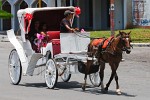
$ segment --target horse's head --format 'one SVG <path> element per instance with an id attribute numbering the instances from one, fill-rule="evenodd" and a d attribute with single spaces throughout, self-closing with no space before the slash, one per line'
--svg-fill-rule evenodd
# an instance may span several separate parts
<path id="1" fill-rule="evenodd" d="M 131 51 L 131 46 L 130 42 L 131 44 L 131 39 L 130 35 L 131 31 L 128 33 L 119 31 L 119 33 L 122 43 L 124 52 L 125 50 L 128 55 Z"/>

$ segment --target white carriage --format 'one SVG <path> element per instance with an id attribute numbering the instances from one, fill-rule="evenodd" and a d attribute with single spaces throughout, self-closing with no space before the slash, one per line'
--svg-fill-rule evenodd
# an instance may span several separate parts
<path id="1" fill-rule="evenodd" d="M 32 76 L 34 72 L 35 68 L 37 68 L 41 66 L 45 66 L 45 79 L 46 83 L 49 88 L 54 88 L 57 82 L 58 76 L 62 76 L 61 77 L 64 82 L 68 82 L 70 78 L 72 73 L 78 73 L 78 61 L 82 60 L 80 61 L 86 62 L 88 57 L 87 56 L 87 47 L 90 42 L 90 38 L 88 38 L 90 34 L 89 32 L 79 33 L 81 32 L 75 33 L 60 33 L 59 30 L 59 24 L 62 19 L 64 16 L 64 11 L 69 9 L 70 10 L 75 11 L 75 7 L 47 7 L 43 8 L 29 8 L 23 9 L 18 11 L 17 15 L 18 15 L 20 30 L 21 28 L 21 41 L 18 40 L 15 35 L 13 29 L 7 31 L 8 38 L 10 42 L 11 42 L 15 49 L 14 49 L 10 52 L 8 64 L 9 68 L 9 73 L 12 83 L 15 85 L 19 84 L 22 75 L 27 75 Z M 25 38 L 25 34 L 27 34 L 33 19 L 37 19 L 36 18 L 41 22 L 46 22 L 46 23 L 49 27 L 48 33 L 50 37 L 49 42 L 45 46 L 40 47 L 41 53 L 37 53 L 32 49 L 31 44 L 28 39 Z M 91 74 L 90 75 L 90 79 L 93 85 L 98 86 L 100 85 L 100 80 L 98 72 Z M 28 14 L 33 16 L 33 18 L 26 20 L 25 17 Z"/>

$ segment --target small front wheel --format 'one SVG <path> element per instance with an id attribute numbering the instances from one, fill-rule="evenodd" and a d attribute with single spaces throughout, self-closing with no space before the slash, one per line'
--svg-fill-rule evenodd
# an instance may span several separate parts
<path id="1" fill-rule="evenodd" d="M 58 71 L 56 67 L 55 61 L 53 59 L 49 59 L 46 64 L 45 78 L 45 80 L 47 87 L 51 89 L 55 88 L 58 78 Z"/>
<path id="2" fill-rule="evenodd" d="M 69 72 L 69 68 L 67 66 L 64 72 L 61 76 L 61 78 L 64 82 L 68 82 L 70 80 L 71 76 L 71 74 Z"/>
<path id="3" fill-rule="evenodd" d="M 14 85 L 18 85 L 21 79 L 22 73 L 22 68 L 21 64 L 20 59 L 16 50 L 17 49 L 13 49 L 10 53 L 8 61 L 8 64 L 9 74 L 11 81 Z"/>
<path id="4" fill-rule="evenodd" d="M 101 83 L 100 80 L 99 72 L 95 72 L 97 73 L 93 73 L 89 75 L 89 77 L 91 82 L 95 87 L 99 87 Z"/>

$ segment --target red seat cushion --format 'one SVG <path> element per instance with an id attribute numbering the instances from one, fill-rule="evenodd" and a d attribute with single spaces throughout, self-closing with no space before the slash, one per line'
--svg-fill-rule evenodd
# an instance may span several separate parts
<path id="1" fill-rule="evenodd" d="M 47 31 L 47 35 L 49 35 L 48 41 L 51 41 L 53 39 L 60 39 L 60 31 Z"/>

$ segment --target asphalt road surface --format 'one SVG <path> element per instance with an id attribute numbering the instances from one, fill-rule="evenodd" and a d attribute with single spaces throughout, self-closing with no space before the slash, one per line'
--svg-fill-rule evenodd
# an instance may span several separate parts
<path id="1" fill-rule="evenodd" d="M 73 74 L 69 82 L 68 83 L 62 82 L 62 81 L 59 76 L 57 85 L 55 89 L 48 89 L 46 86 L 44 78 L 44 73 L 40 74 L 41 75 L 29 76 L 23 76 L 19 85 L 12 85 L 9 77 L 8 70 L 8 57 L 10 52 L 13 48 L 9 42 L 0 42 L 0 100 L 128 100 L 148 100 L 150 97 L 150 47 L 134 47 L 130 55 L 124 54 L 123 54 L 125 61 L 120 63 L 120 65 L 117 71 L 118 72 L 120 88 L 122 92 L 122 95 L 117 95 L 115 91 L 115 81 L 113 80 L 109 88 L 109 90 L 107 94 L 103 94 L 101 91 L 100 87 L 93 87 L 91 83 L 88 78 L 88 85 L 86 91 L 83 92 L 81 88 L 81 84 L 83 83 L 83 78 L 84 78 L 83 74 Z M 107 63 L 105 71 L 104 83 L 106 84 L 109 78 L 111 72 L 110 68 Z M 35 70 L 37 71 L 37 72 L 43 69 L 39 68 Z"/>

